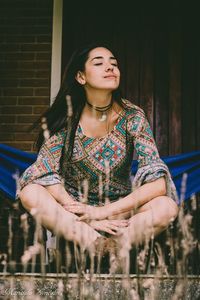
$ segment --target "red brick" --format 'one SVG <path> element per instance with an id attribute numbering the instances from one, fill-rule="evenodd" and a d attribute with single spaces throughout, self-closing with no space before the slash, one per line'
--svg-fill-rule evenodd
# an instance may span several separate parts
<path id="1" fill-rule="evenodd" d="M 15 123 L 16 119 L 16 116 L 6 115 L 1 115 L 0 118 L 1 123 L 0 121 L 0 123 L 3 124 L 8 124 L 11 123 L 9 124 Z"/>
<path id="2" fill-rule="evenodd" d="M 7 145 L 15 148 L 20 149 L 24 151 L 27 151 L 32 152 L 33 146 L 33 142 L 10 142 L 6 143 Z"/>
<path id="3" fill-rule="evenodd" d="M 16 133 L 15 136 L 15 140 L 18 141 L 36 141 L 38 135 L 37 133 L 33 133 L 29 132 L 31 133 Z"/>
<path id="4" fill-rule="evenodd" d="M 15 124 L 14 126 L 12 125 L 1 125 L 0 123 L 0 132 L 4 133 L 9 132 L 7 133 L 20 132 L 29 132 L 30 130 L 30 125 Z"/>
<path id="5" fill-rule="evenodd" d="M 24 44 L 21 46 L 21 50 L 24 51 L 32 51 L 30 52 L 37 51 L 45 51 L 45 52 L 47 51 L 51 51 L 51 45 L 49 44 Z"/>
<path id="6" fill-rule="evenodd" d="M 33 95 L 33 89 L 31 88 L 12 88 L 8 89 L 8 88 L 3 90 L 5 91 L 3 92 L 4 96 L 14 96 L 14 95 L 18 96 L 22 96 L 24 95 L 29 96 Z"/>
<path id="7" fill-rule="evenodd" d="M 21 105 L 47 105 L 47 107 L 50 103 L 49 97 L 41 96 L 39 97 L 19 97 L 18 100 L 18 104 Z"/>
<path id="8" fill-rule="evenodd" d="M 7 35 L 6 38 L 7 43 L 33 43 L 37 41 L 38 41 L 38 40 L 36 36 L 26 35 Z"/>
<path id="9" fill-rule="evenodd" d="M 52 25 L 52 16 L 50 15 L 42 18 L 36 18 L 36 26 L 48 26 L 50 29 Z"/>
<path id="10" fill-rule="evenodd" d="M 50 92 L 49 88 L 38 88 L 34 90 L 34 95 L 37 96 L 49 96 Z"/>
<path id="11" fill-rule="evenodd" d="M 36 38 L 37 42 L 40 43 L 50 43 L 51 45 L 52 40 L 52 36 L 50 35 L 40 35 L 42 36 L 38 35 Z"/>
<path id="12" fill-rule="evenodd" d="M 36 53 L 36 60 L 40 60 L 45 61 L 45 60 L 49 61 L 51 58 L 51 53 L 49 52 L 43 52 L 39 53 Z"/>
<path id="13" fill-rule="evenodd" d="M 50 70 L 50 68 L 51 62 L 45 61 L 40 62 L 36 61 L 32 62 L 24 61 L 20 61 L 18 67 L 22 69 L 30 69 L 41 70 L 45 69 Z M 1 63 L 0 65 L 1 67 Z"/>
<path id="14" fill-rule="evenodd" d="M 33 113 L 36 114 L 43 114 L 48 108 L 49 107 L 43 106 L 37 106 L 39 107 L 35 106 L 37 107 L 33 107 Z"/>
<path id="15" fill-rule="evenodd" d="M 17 79 L 5 78 L 7 79 L 1 79 L 0 83 L 0 87 L 18 87 L 19 83 L 19 80 Z"/>
<path id="16" fill-rule="evenodd" d="M 17 97 L 0 97 L 0 104 L 3 105 L 16 105 L 17 103 Z"/>
<path id="17" fill-rule="evenodd" d="M 33 18 L 21 16 L 19 18 L 15 17 L 16 18 L 12 18 L 12 20 L 9 24 L 5 24 L 5 26 L 9 28 L 10 27 L 14 27 L 12 26 L 16 27 L 21 28 L 25 26 L 30 27 L 35 26 L 37 25 L 37 21 L 36 18 Z"/>
<path id="18" fill-rule="evenodd" d="M 30 116 L 17 116 L 17 123 L 27 123 L 32 124 L 38 120 L 38 116 L 28 115 Z"/>
<path id="19" fill-rule="evenodd" d="M 41 3 L 41 0 L 37 0 L 31 1 L 29 0 L 28 5 L 28 7 L 34 9 L 47 6 L 51 6 L 52 4 L 52 0 L 43 0 Z M 27 0 L 15 0 L 15 4 L 17 1 L 17 8 L 20 9 L 26 7 L 27 7 Z M 13 2 L 13 0 L 1 0 L 1 1 L 3 4 L 4 9 L 6 9 L 10 10 L 10 7 Z M 50 9 L 49 7 L 48 10 Z"/>
<path id="20" fill-rule="evenodd" d="M 2 109 L 2 114 L 32 114 L 32 107 L 28 106 L 4 106 Z"/>
<path id="21" fill-rule="evenodd" d="M 24 78 L 28 79 L 35 78 L 37 77 L 38 79 L 37 75 L 36 74 L 36 70 L 27 70 L 21 71 L 23 70 L 17 70 L 13 71 L 12 69 L 7 69 L 9 70 L 4 70 L 2 74 L 0 74 L 0 77 L 5 78 Z"/>
<path id="22" fill-rule="evenodd" d="M 36 77 L 39 78 L 50 78 L 50 70 L 46 71 L 42 70 L 44 71 L 36 70 Z"/>
<path id="23" fill-rule="evenodd" d="M 16 71 L 17 67 L 18 69 L 20 65 L 18 61 L 0 61 L 0 69 L 1 73 L 5 72 L 6 70 L 11 69 L 14 71 L 12 72 Z"/>
<path id="24" fill-rule="evenodd" d="M 10 52 L 16 52 L 20 51 L 20 45 L 18 44 L 13 43 L 9 43 L 7 44 L 0 44 L 0 52 L 7 52 L 5 53 Z"/>
<path id="25" fill-rule="evenodd" d="M 4 53 L 0 51 L 0 61 L 5 61 L 5 53 Z"/>
<path id="26" fill-rule="evenodd" d="M 47 79 L 24 79 L 20 80 L 19 86 L 20 85 L 21 87 L 25 86 L 24 87 L 49 87 L 49 80 Z"/>
<path id="27" fill-rule="evenodd" d="M 51 15 L 51 13 L 50 13 L 52 9 L 51 7 L 47 6 L 47 7 L 35 9 L 27 9 L 26 7 L 22 10 L 21 10 L 23 15 L 29 16 L 32 17 L 40 17 L 44 18 L 43 17 Z M 42 4 L 42 1 L 41 2 Z"/>
<path id="28" fill-rule="evenodd" d="M 0 120 L 1 140 L 13 146 L 26 151 L 31 151 L 35 150 L 35 140 L 39 128 L 30 133 L 29 130 L 33 124 L 50 105 L 49 95 L 50 91 L 51 51 L 52 25 L 52 16 L 53 0 L 31 0 L 27 2 L 27 0 L 16 0 L 13 6 L 13 0 L 1 0 L 0 7 L 1 22 L 0 35 L 1 44 L 0 49 L 1 58 L 0 63 L 0 83 L 2 87 L 0 90 Z"/>
<path id="29" fill-rule="evenodd" d="M 17 34 L 15 35 L 22 34 L 30 34 L 34 35 L 41 34 L 50 34 L 51 32 L 50 28 L 47 26 L 16 26 L 12 25 L 14 26 L 1 26 L 0 29 L 0 33 L 13 34 Z"/>
<path id="30" fill-rule="evenodd" d="M 13 53 L 6 53 L 5 55 L 5 59 L 8 60 L 23 60 L 21 61 L 30 60 L 34 60 L 35 58 L 35 53 L 31 53 L 31 52 L 29 53 L 25 52 L 27 53 L 20 52 L 16 53 L 17 52 Z"/>
<path id="31" fill-rule="evenodd" d="M 13 134 L 0 133 L 0 141 L 2 142 L 9 141 L 13 141 L 15 137 L 15 135 Z"/>
<path id="32" fill-rule="evenodd" d="M 38 151 L 38 150 L 36 146 L 36 145 L 35 141 L 32 145 L 31 153 L 32 151 L 32 153 L 36 153 L 37 155 Z"/>

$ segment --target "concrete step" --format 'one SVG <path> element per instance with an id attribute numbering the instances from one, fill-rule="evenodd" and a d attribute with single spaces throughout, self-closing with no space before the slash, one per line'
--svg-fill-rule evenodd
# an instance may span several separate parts
<path id="1" fill-rule="evenodd" d="M 94 274 L 93 276 L 90 274 L 60 274 L 51 273 L 42 275 L 41 273 L 17 273 L 13 274 L 5 273 L 0 273 L 0 299 L 37 299 L 69 299 L 76 300 L 80 299 L 95 300 L 146 300 L 172 300 L 179 299 L 183 300 L 187 299 L 196 300 L 200 299 L 200 276 L 189 275 L 185 277 L 181 276 L 161 276 L 153 274 L 151 275 L 143 275 L 139 276 L 135 274 L 127 276 L 120 274 L 113 275 L 109 274 Z"/>

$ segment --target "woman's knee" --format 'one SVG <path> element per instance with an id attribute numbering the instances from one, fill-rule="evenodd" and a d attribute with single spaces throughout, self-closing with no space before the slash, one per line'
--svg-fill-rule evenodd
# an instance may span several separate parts
<path id="1" fill-rule="evenodd" d="M 159 213 L 156 213 L 157 218 L 157 222 L 164 228 L 166 228 L 169 224 L 175 220 L 178 214 L 179 209 L 177 204 L 176 204 L 174 200 L 169 197 L 165 196 L 161 197 L 155 198 L 156 203 L 155 208 L 158 212 Z"/>
<path id="2" fill-rule="evenodd" d="M 39 195 L 42 187 L 36 184 L 30 184 L 26 186 L 19 192 L 19 197 L 23 206 L 27 209 L 30 210 L 32 208 L 33 208 L 37 207 L 39 199 Z"/>

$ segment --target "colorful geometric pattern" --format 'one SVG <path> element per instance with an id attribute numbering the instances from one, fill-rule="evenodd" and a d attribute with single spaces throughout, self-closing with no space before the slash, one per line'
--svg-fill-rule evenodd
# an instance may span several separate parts
<path id="1" fill-rule="evenodd" d="M 89 189 L 88 196 L 88 203 L 98 205 L 101 192 L 103 200 L 108 196 L 110 201 L 114 201 L 129 194 L 132 190 L 132 185 L 130 177 L 131 167 L 134 151 L 136 151 L 139 164 L 139 170 L 148 165 L 148 176 L 153 180 L 166 174 L 166 166 L 160 159 L 150 127 L 143 110 L 127 100 L 123 100 L 126 107 L 119 116 L 116 124 L 109 134 L 100 138 L 94 138 L 88 137 L 84 134 L 80 124 L 78 125 L 75 137 L 72 159 L 69 170 L 64 170 L 65 177 L 64 180 L 66 190 L 79 201 L 84 190 L 84 186 L 83 182 L 87 181 Z M 42 147 L 38 155 L 37 161 L 25 171 L 21 178 L 20 183 L 21 188 L 29 182 L 36 181 L 44 185 L 54 184 L 59 182 L 61 172 L 59 164 L 66 132 L 62 130 L 53 135 Z M 159 161 L 159 168 L 154 167 Z M 100 178 L 103 186 L 99 187 Z"/>

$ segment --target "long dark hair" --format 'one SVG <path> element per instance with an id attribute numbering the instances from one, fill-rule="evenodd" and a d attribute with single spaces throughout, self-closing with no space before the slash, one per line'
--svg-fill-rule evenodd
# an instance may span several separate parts
<path id="1" fill-rule="evenodd" d="M 76 130 L 81 114 L 86 102 L 86 96 L 85 91 L 81 84 L 79 84 L 75 77 L 76 77 L 78 71 L 84 71 L 86 62 L 89 56 L 90 51 L 98 47 L 103 47 L 109 50 L 114 54 L 113 50 L 111 48 L 107 43 L 103 42 L 96 42 L 79 48 L 73 53 L 65 69 L 60 89 L 52 105 L 48 109 L 42 116 L 46 118 L 48 129 L 50 133 L 50 136 L 57 132 L 61 129 L 66 128 L 68 132 L 69 140 L 68 158 L 71 158 L 74 143 L 74 139 Z M 119 86 L 113 93 L 112 97 L 119 105 L 123 107 L 123 103 L 121 99 L 121 92 Z M 39 134 L 36 144 L 38 151 L 44 141 L 43 130 L 41 130 Z M 70 96 L 73 114 L 71 118 L 68 114 L 67 115 L 68 110 L 66 98 L 67 94 Z"/>

